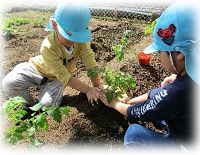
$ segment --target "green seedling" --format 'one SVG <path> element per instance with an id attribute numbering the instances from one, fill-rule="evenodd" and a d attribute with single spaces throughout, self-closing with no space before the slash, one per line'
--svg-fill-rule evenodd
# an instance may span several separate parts
<path id="1" fill-rule="evenodd" d="M 29 20 L 24 18 L 18 17 L 12 17 L 7 19 L 6 19 L 2 21 L 1 31 L 3 34 L 4 35 L 10 35 L 12 31 L 13 32 L 17 34 L 19 31 L 27 31 L 28 29 L 26 26 L 25 30 L 18 29 L 20 28 L 17 26 L 22 25 L 24 25 L 29 23 L 31 21 Z"/>
<path id="2" fill-rule="evenodd" d="M 130 52 L 131 54 L 135 54 L 133 50 L 130 49 L 128 45 L 129 45 L 129 41 L 127 37 L 129 35 L 133 34 L 133 31 L 129 30 L 126 30 L 126 32 L 125 30 L 121 39 L 121 43 L 122 43 L 121 45 L 117 44 L 114 45 L 114 52 L 117 57 L 117 62 L 120 63 L 123 59 L 124 61 L 124 54 Z M 132 63 L 133 56 L 132 57 L 131 55 L 130 60 Z"/>
<path id="3" fill-rule="evenodd" d="M 32 27 L 43 27 L 45 19 L 47 19 L 45 17 L 41 17 L 39 21 L 35 21 L 37 20 L 33 21 L 34 26 Z"/>
<path id="4" fill-rule="evenodd" d="M 57 107 L 42 107 L 41 103 L 39 103 L 32 107 L 29 108 L 33 111 L 34 111 L 31 118 L 29 119 L 23 120 L 19 119 L 27 113 L 24 109 L 22 111 L 23 103 L 27 103 L 24 98 L 18 96 L 18 97 L 11 98 L 7 101 L 5 103 L 3 108 L 3 112 L 8 120 L 11 120 L 15 122 L 15 123 L 11 128 L 4 131 L 4 140 L 8 143 L 17 144 L 17 142 L 23 139 L 27 139 L 29 146 L 33 147 L 36 146 L 44 144 L 45 143 L 40 140 L 35 138 L 35 131 L 40 130 L 48 130 L 48 126 L 49 126 L 46 116 L 51 116 L 56 122 L 60 124 L 62 119 L 62 113 L 69 117 L 69 111 L 70 111 L 67 107 L 63 108 Z"/>
<path id="5" fill-rule="evenodd" d="M 112 101 L 113 97 L 122 97 L 122 93 L 123 95 L 125 91 L 126 92 L 128 86 L 135 87 L 136 85 L 136 84 L 133 79 L 130 75 L 131 74 L 120 72 L 117 75 L 115 72 L 114 74 L 112 69 L 107 67 L 106 68 L 102 68 L 99 67 L 95 68 L 90 68 L 88 71 L 87 76 L 91 78 L 96 77 L 98 75 L 100 75 L 101 79 L 103 79 L 106 83 L 109 86 L 106 89 L 106 95 L 108 103 L 110 103 Z M 118 89 L 119 88 L 123 91 L 119 91 Z"/>

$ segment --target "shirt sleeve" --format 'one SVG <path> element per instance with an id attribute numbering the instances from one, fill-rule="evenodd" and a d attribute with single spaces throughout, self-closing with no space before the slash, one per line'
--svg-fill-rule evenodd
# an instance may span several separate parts
<path id="1" fill-rule="evenodd" d="M 173 97 L 178 94 L 174 94 L 172 90 L 171 90 L 166 87 L 165 88 L 161 87 L 160 88 L 152 90 L 148 92 L 149 97 L 146 101 L 138 103 L 138 104 L 130 106 L 127 110 L 127 114 L 129 118 L 135 119 L 148 122 L 151 121 L 156 121 L 161 120 L 172 119 L 176 113 L 178 107 L 176 107 L 175 100 L 178 97 Z"/>
<path id="2" fill-rule="evenodd" d="M 83 43 L 81 47 L 80 56 L 80 57 L 82 60 L 84 64 L 86 69 L 88 70 L 89 68 L 96 67 L 98 66 L 97 62 L 96 62 L 93 50 L 91 49 L 90 42 L 86 42 L 88 43 Z"/>

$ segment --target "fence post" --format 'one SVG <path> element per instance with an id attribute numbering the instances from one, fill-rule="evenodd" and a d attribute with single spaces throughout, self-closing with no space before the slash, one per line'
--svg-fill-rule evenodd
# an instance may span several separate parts
<path id="1" fill-rule="evenodd" d="M 117 11 L 117 5 L 115 3 L 115 18 L 118 18 Z"/>

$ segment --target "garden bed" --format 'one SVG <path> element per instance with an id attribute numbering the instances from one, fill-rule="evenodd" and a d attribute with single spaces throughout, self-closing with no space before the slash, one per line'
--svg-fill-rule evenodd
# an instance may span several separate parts
<path id="1" fill-rule="evenodd" d="M 91 151 L 97 149 L 101 146 L 105 150 L 110 151 L 120 151 L 124 150 L 123 139 L 125 133 L 131 121 L 114 110 L 103 105 L 100 101 L 93 106 L 89 104 L 85 95 L 77 91 L 67 87 L 63 94 L 62 106 L 67 106 L 70 110 L 70 117 L 63 116 L 63 119 L 60 125 L 48 116 L 49 128 L 47 131 L 40 131 L 36 132 L 36 137 L 46 143 L 39 148 L 45 151 L 47 147 L 53 150 L 62 150 L 66 148 L 71 148 L 79 146 L 79 151 L 87 149 Z M 141 21 L 121 19 L 115 20 L 113 19 L 92 17 L 91 22 L 89 27 L 92 33 L 91 46 L 95 53 L 95 57 L 100 67 L 106 66 L 111 68 L 116 72 L 120 71 L 129 73 L 134 79 L 136 83 L 136 87 L 134 88 L 129 87 L 127 93 L 130 98 L 146 93 L 150 89 L 159 87 L 162 80 L 170 74 L 162 67 L 158 54 L 152 54 L 149 66 L 140 66 L 137 57 L 137 53 L 142 52 L 144 48 L 152 43 L 152 35 L 148 35 L 144 36 L 146 22 Z M 34 26 L 33 22 L 19 26 L 24 31 L 28 26 L 28 31 L 24 32 L 14 33 L 9 38 L 1 37 L 1 59 L 2 70 L 1 79 L 18 64 L 29 60 L 29 58 L 40 54 L 39 50 L 42 42 L 50 32 L 45 32 L 43 27 Z M 134 62 L 129 61 L 130 54 L 125 54 L 125 59 L 119 64 L 116 60 L 114 53 L 113 46 L 116 44 L 120 44 L 122 35 L 125 30 L 132 30 L 133 34 L 129 36 L 130 48 L 133 49 L 136 54 L 134 56 Z M 13 12 L 8 15 L 11 17 L 21 17 L 33 20 L 40 19 L 42 16 L 46 18 L 43 25 L 46 25 L 53 12 L 23 11 Z M 78 60 L 76 68 L 73 75 L 85 83 L 91 84 L 81 60 Z M 22 140 L 15 146 L 7 145 L 13 149 L 22 148 L 26 148 L 27 144 L 27 140 Z M 134 122 L 139 123 L 159 132 L 163 132 L 151 122 L 150 123 L 142 122 Z M 1 118 L 3 122 L 3 129 L 0 131 L 10 128 L 13 122 L 7 121 L 1 114 Z M 38 94 L 39 88 L 35 87 L 31 87 L 30 90 L 32 95 L 37 98 Z M 8 99 L 1 88 L 1 107 L 4 101 Z"/>

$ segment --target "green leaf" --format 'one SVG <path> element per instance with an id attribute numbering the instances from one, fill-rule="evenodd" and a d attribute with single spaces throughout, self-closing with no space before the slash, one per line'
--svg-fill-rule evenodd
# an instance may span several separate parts
<path id="1" fill-rule="evenodd" d="M 32 122 L 35 126 L 36 130 L 39 126 L 40 127 L 44 130 L 47 130 L 48 129 L 48 125 L 45 113 L 43 113 L 45 112 L 41 113 L 31 118 Z"/>
<path id="2" fill-rule="evenodd" d="M 91 78 L 99 76 L 98 75 L 98 73 L 94 68 L 90 68 L 87 73 L 87 76 Z"/>
<path id="3" fill-rule="evenodd" d="M 63 109 L 61 109 L 61 110 L 65 115 L 69 117 L 69 115 L 70 109 L 66 107 Z"/>
<path id="4" fill-rule="evenodd" d="M 112 91 L 107 91 L 106 93 L 106 97 L 109 104 L 112 100 L 113 98 L 113 92 Z"/>
<path id="5" fill-rule="evenodd" d="M 25 128 L 15 127 L 13 127 L 5 131 L 4 132 L 4 140 L 8 143 L 17 144 L 18 141 L 24 139 L 24 135 L 23 137 L 22 132 L 25 131 Z"/>
<path id="6" fill-rule="evenodd" d="M 112 84 L 112 78 L 111 78 L 107 76 L 108 77 L 105 77 L 106 84 L 107 83 L 110 87 Z"/>
<path id="7" fill-rule="evenodd" d="M 127 77 L 128 77 L 127 82 L 129 85 L 129 86 L 134 87 L 136 87 L 136 84 L 134 80 L 131 76 L 130 74 L 126 73 Z"/>
<path id="8" fill-rule="evenodd" d="M 28 103 L 24 98 L 20 96 L 17 96 L 12 99 L 10 100 L 12 100 L 16 103 Z"/>
<path id="9" fill-rule="evenodd" d="M 37 129 L 35 127 L 31 127 L 27 129 L 27 131 L 29 135 L 29 136 L 33 136 L 34 135 L 34 131 Z"/>
<path id="10" fill-rule="evenodd" d="M 60 111 L 57 107 L 55 107 L 52 109 L 47 111 L 47 114 L 52 117 L 54 118 L 54 120 L 60 124 L 61 122 L 61 116 L 62 118 Z"/>
<path id="11" fill-rule="evenodd" d="M 34 141 L 34 145 L 37 146 L 39 146 L 44 144 L 46 144 L 38 139 L 35 139 Z"/>
<path id="12" fill-rule="evenodd" d="M 116 98 L 118 95 L 121 99 L 122 98 L 124 97 L 122 95 L 125 93 L 121 91 L 117 91 L 115 94 Z"/>
<path id="13" fill-rule="evenodd" d="M 13 114 L 15 115 L 11 115 L 13 116 L 9 118 L 12 120 L 18 121 L 16 120 L 18 120 L 26 114 L 27 114 L 27 111 L 23 110 L 24 109 L 20 109 L 18 110 Z"/>
<path id="14" fill-rule="evenodd" d="M 34 111 L 39 111 L 42 106 L 42 105 L 43 104 L 39 103 L 37 104 L 32 107 L 29 108 Z"/>

